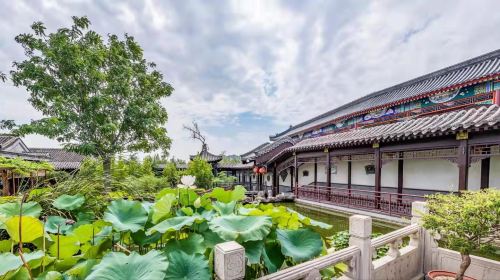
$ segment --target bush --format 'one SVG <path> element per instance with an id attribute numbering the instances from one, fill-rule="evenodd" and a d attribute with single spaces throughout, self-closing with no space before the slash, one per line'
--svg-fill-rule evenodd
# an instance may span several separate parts
<path id="1" fill-rule="evenodd" d="M 427 202 L 429 213 L 423 216 L 423 226 L 432 232 L 443 236 L 445 244 L 449 248 L 460 252 L 462 260 L 456 279 L 461 279 L 471 262 L 470 255 L 472 251 L 480 250 L 489 245 L 496 239 L 500 238 L 500 190 L 488 190 L 473 192 L 463 192 L 459 195 L 447 194 L 449 195 L 437 194 L 429 196 Z"/>
<path id="2" fill-rule="evenodd" d="M 197 157 L 188 163 L 188 167 L 185 173 L 188 175 L 195 176 L 197 181 L 195 183 L 198 187 L 207 189 L 207 188 L 211 187 L 213 178 L 214 178 L 213 174 L 212 167 L 209 163 L 198 157 Z"/>

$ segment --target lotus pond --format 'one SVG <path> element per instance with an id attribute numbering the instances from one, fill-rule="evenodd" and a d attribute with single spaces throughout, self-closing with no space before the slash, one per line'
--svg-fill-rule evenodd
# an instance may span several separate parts
<path id="1" fill-rule="evenodd" d="M 166 188 L 153 195 L 151 201 L 130 197 L 104 196 L 102 208 L 87 202 L 92 199 L 81 194 L 50 196 L 51 189 L 35 189 L 21 197 L 1 198 L 0 207 L 0 279 L 112 279 L 202 279 L 213 279 L 213 249 L 216 244 L 227 241 L 236 241 L 245 247 L 247 260 L 246 278 L 253 279 L 325 254 L 332 245 L 328 235 L 346 227 L 346 218 L 325 218 L 315 212 L 306 212 L 292 205 L 252 204 L 242 204 L 246 190 L 238 185 L 233 191 L 216 188 L 209 192 L 195 187 L 193 177 L 176 188 Z M 333 268 L 327 272 L 331 275 L 338 272 Z M 103 209 L 99 213 L 94 209 Z"/>

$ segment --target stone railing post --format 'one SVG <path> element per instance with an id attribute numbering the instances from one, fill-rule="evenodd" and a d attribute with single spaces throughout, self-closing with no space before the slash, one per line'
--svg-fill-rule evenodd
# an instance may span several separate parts
<path id="1" fill-rule="evenodd" d="M 349 218 L 349 231 L 350 237 L 349 242 L 349 246 L 356 246 L 360 249 L 361 253 L 360 258 L 350 265 L 350 269 L 348 276 L 352 279 L 373 279 L 372 249 L 371 243 L 372 225 L 372 221 L 371 217 L 359 215 L 354 215 Z"/>
<path id="2" fill-rule="evenodd" d="M 434 239 L 430 232 L 428 232 L 425 228 L 421 227 L 420 232 L 420 236 L 418 239 L 420 242 L 419 247 L 421 248 L 422 264 L 422 269 L 424 274 L 432 269 L 433 257 L 433 252 L 436 247 L 437 249 L 437 244 Z M 412 213 L 411 224 L 422 224 L 422 216 L 428 213 L 428 210 L 426 202 L 420 201 L 416 201 L 412 203 Z"/>
<path id="3" fill-rule="evenodd" d="M 217 279 L 222 280 L 234 280 L 243 279 L 245 275 L 245 250 L 243 246 L 233 241 L 229 241 L 231 242 L 220 243 L 215 246 L 214 251 L 214 268 Z"/>

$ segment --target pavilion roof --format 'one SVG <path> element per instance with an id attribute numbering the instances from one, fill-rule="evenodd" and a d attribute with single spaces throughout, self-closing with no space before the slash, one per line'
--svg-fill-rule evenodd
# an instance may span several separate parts
<path id="1" fill-rule="evenodd" d="M 391 87 L 372 93 L 327 112 L 301 123 L 275 135 L 270 137 L 271 141 L 288 134 L 289 135 L 320 126 L 330 122 L 334 122 L 382 108 L 384 107 L 393 106 L 415 100 L 441 92 L 460 88 L 464 86 L 474 84 L 495 78 L 500 76 L 500 49 L 460 63 L 425 75 Z"/>
<path id="2" fill-rule="evenodd" d="M 385 142 L 392 141 L 398 139 L 404 139 L 436 136 L 450 134 L 460 131 L 467 131 L 485 128 L 500 128 L 500 107 L 496 105 L 482 106 L 466 109 L 416 118 L 403 120 L 398 122 L 366 128 L 362 128 L 339 133 L 331 134 L 319 137 L 305 139 L 293 146 L 282 151 L 268 161 L 271 162 L 287 153 L 298 151 L 316 150 L 326 148 L 340 147 Z"/>
<path id="3" fill-rule="evenodd" d="M 216 155 L 209 152 L 207 146 L 204 144 L 202 147 L 202 148 L 201 152 L 196 155 L 191 155 L 190 158 L 192 161 L 195 157 L 199 157 L 204 160 L 208 162 L 219 162 L 224 157 L 221 155 Z"/>
<path id="4" fill-rule="evenodd" d="M 238 163 L 226 162 L 222 162 L 218 164 L 218 168 L 221 169 L 242 169 L 240 170 L 248 169 L 252 169 L 253 167 L 253 163 Z"/>

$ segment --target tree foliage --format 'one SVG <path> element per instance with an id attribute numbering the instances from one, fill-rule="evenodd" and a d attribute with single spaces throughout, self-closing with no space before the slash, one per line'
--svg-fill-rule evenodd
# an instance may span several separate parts
<path id="1" fill-rule="evenodd" d="M 162 98 L 169 96 L 173 90 L 171 85 L 163 81 L 163 75 L 155 68 L 155 64 L 144 60 L 142 49 L 132 36 L 125 34 L 123 41 L 116 35 L 110 34 L 105 38 L 94 31 L 89 30 L 90 22 L 86 17 L 73 17 L 73 25 L 68 28 L 61 28 L 54 32 L 46 35 L 46 26 L 41 22 L 35 22 L 31 27 L 34 33 L 17 35 L 15 39 L 23 48 L 26 56 L 25 60 L 12 63 L 14 68 L 10 73 L 14 85 L 25 87 L 30 95 L 28 100 L 33 107 L 42 113 L 43 118 L 13 127 L 13 133 L 20 135 L 36 133 L 58 140 L 68 149 L 82 154 L 101 157 L 104 161 L 104 176 L 109 175 L 111 158 L 116 154 L 126 151 L 143 151 L 148 152 L 159 149 L 168 150 L 171 142 L 164 127 L 167 120 L 167 112 L 160 102 Z M 3 120 L 3 126 L 13 126 L 12 122 Z M 111 183 L 106 180 L 108 188 Z"/>
<path id="2" fill-rule="evenodd" d="M 196 177 L 196 185 L 201 188 L 208 188 L 211 186 L 214 175 L 213 174 L 212 167 L 209 163 L 198 157 L 196 157 L 188 163 L 188 167 L 185 173 Z"/>
<path id="3" fill-rule="evenodd" d="M 461 253 L 462 257 L 462 263 L 455 279 L 461 279 L 470 263 L 470 259 L 469 254 L 476 250 L 478 250 L 500 238 L 500 190 L 489 189 L 489 190 L 470 192 L 463 192 L 459 195 L 452 195 L 438 194 L 429 196 L 427 202 L 429 213 L 423 216 L 423 226 L 433 232 L 442 236 L 446 246 Z"/>
<path id="4" fill-rule="evenodd" d="M 180 173 L 177 169 L 176 165 L 174 162 L 170 162 L 165 165 L 165 166 L 163 170 L 162 175 L 168 183 L 169 187 L 174 187 L 179 183 L 180 177 Z"/>

